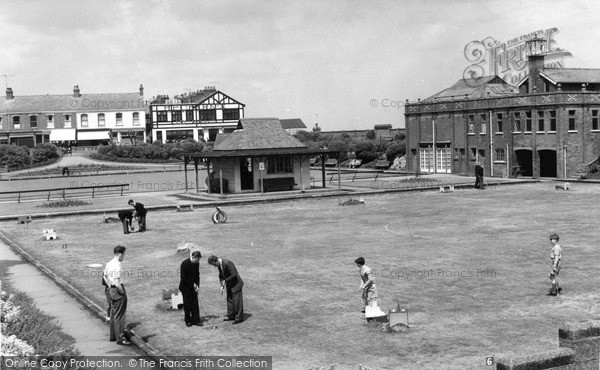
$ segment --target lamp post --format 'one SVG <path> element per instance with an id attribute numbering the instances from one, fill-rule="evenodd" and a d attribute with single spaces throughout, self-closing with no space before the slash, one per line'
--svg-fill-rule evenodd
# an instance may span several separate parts
<path id="1" fill-rule="evenodd" d="M 432 139 L 433 159 L 433 165 L 434 163 L 433 170 L 433 174 L 437 173 L 437 163 L 436 142 L 436 133 L 435 126 L 436 114 L 432 115 Z"/>

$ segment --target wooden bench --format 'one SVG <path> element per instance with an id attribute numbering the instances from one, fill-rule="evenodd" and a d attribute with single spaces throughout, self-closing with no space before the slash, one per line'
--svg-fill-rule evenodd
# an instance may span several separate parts
<path id="1" fill-rule="evenodd" d="M 526 172 L 523 170 L 522 170 L 520 166 L 514 166 L 512 167 L 513 175 L 515 178 L 519 176 L 517 175 L 522 175 Z"/>
<path id="2" fill-rule="evenodd" d="M 328 167 L 334 167 L 338 165 L 338 163 L 337 159 L 329 159 L 325 162 L 325 166 Z"/>
<path id="3" fill-rule="evenodd" d="M 390 161 L 381 159 L 379 161 L 378 159 L 374 167 L 377 168 L 381 168 L 385 169 L 389 168 L 390 164 Z"/>
<path id="4" fill-rule="evenodd" d="M 293 190 L 294 186 L 296 186 L 295 179 L 292 177 L 282 177 L 280 178 L 267 178 L 262 180 L 263 190 L 264 192 L 284 190 Z"/>
<path id="5" fill-rule="evenodd" d="M 220 193 L 220 179 L 218 178 L 213 178 L 211 182 L 210 189 L 210 193 Z M 228 181 L 227 179 L 223 179 L 223 193 L 228 193 Z M 205 181 L 205 182 L 208 187 L 208 185 L 209 181 L 207 177 Z"/>
<path id="6" fill-rule="evenodd" d="M 348 165 L 348 168 L 356 168 L 361 166 L 362 164 L 362 160 L 360 159 L 354 159 L 350 161 Z"/>

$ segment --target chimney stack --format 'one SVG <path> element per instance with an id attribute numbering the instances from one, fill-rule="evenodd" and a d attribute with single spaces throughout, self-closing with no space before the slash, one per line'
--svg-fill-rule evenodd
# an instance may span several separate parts
<path id="1" fill-rule="evenodd" d="M 79 85 L 75 85 L 73 89 L 73 96 L 74 98 L 78 98 L 81 97 L 80 90 L 78 86 Z"/>
<path id="2" fill-rule="evenodd" d="M 14 97 L 13 93 L 12 88 L 8 87 L 7 87 L 6 92 L 6 98 L 7 100 L 15 98 Z"/>
<path id="3" fill-rule="evenodd" d="M 535 37 L 526 41 L 526 51 L 528 66 L 529 77 L 528 86 L 528 93 L 540 93 L 544 92 L 544 82 L 540 74 L 544 65 L 544 55 L 546 52 L 546 40 L 538 37 Z"/>
<path id="4" fill-rule="evenodd" d="M 145 95 L 143 94 L 144 88 L 142 84 L 141 83 L 139 88 L 140 96 L 141 96 Z"/>

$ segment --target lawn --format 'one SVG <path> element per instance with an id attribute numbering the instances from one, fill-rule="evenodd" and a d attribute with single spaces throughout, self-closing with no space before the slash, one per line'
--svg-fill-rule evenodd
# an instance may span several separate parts
<path id="1" fill-rule="evenodd" d="M 483 190 L 459 190 L 453 193 L 411 192 L 365 196 L 365 205 L 339 206 L 336 198 L 315 199 L 224 207 L 230 218 L 226 224 L 213 224 L 210 219 L 212 208 L 197 209 L 193 212 L 162 211 L 149 213 L 147 233 L 123 235 L 120 224 L 104 224 L 102 215 L 35 220 L 27 226 L 1 222 L 0 229 L 36 257 L 100 304 L 105 304 L 98 270 L 85 265 L 108 262 L 117 243 L 128 247 L 124 263 L 129 300 L 128 319 L 138 334 L 168 355 L 273 355 L 275 369 L 304 369 L 336 363 L 345 369 L 357 368 L 359 363 L 378 369 L 419 368 L 485 368 L 485 357 L 501 354 L 526 354 L 551 350 L 558 346 L 557 327 L 564 322 L 600 318 L 598 285 L 600 281 L 597 224 L 600 193 L 595 185 L 573 184 L 570 191 L 557 191 L 551 182 L 500 187 Z M 211 253 L 233 260 L 245 282 L 243 302 L 248 319 L 239 326 L 219 321 L 225 311 L 225 297 L 219 295 L 217 270 L 201 259 L 200 313 L 208 322 L 204 327 L 185 328 L 182 311 L 168 311 L 160 290 L 178 286 L 178 267 L 185 256 L 175 252 L 179 242 L 196 242 L 205 256 Z M 399 304 L 409 309 L 410 329 L 408 333 L 383 333 L 362 318 L 358 270 L 353 260 L 364 255 L 368 265 L 378 273 L 379 305 L 387 310 Z M 558 232 L 564 252 L 561 286 L 565 289 L 560 297 L 547 297 L 550 247 L 548 235 Z M 42 242 L 42 229 L 53 227 L 61 240 Z"/>

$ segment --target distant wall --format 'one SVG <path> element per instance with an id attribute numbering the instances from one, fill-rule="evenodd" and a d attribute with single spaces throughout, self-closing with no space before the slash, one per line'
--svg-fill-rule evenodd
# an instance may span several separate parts
<path id="1" fill-rule="evenodd" d="M 391 136 L 391 137 L 395 137 L 398 133 L 405 133 L 405 129 L 401 128 L 393 128 L 388 130 L 375 130 L 371 129 L 365 130 L 351 130 L 329 131 L 320 131 L 320 134 L 324 136 L 338 137 L 345 133 L 351 137 L 355 139 L 367 139 L 367 133 L 371 131 L 375 131 L 377 138 L 381 137 L 381 134 L 384 133 Z"/>

